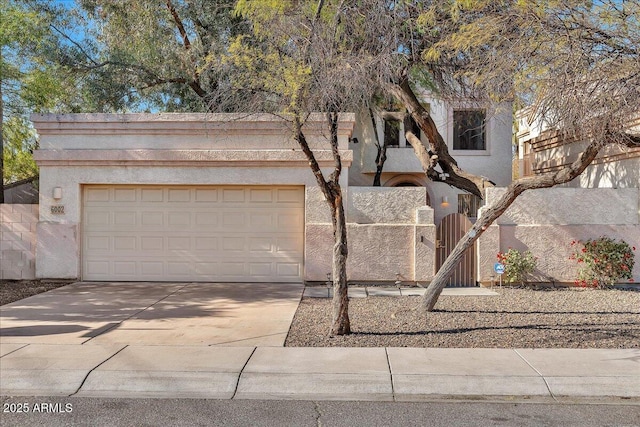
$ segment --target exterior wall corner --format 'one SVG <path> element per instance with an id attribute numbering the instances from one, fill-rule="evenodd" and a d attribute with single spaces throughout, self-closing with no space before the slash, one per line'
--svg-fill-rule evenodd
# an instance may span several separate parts
<path id="1" fill-rule="evenodd" d="M 58 223 L 48 222 L 38 222 L 36 230 L 37 239 L 36 252 L 36 278 L 65 279 L 80 279 L 79 254 L 79 246 L 80 242 L 79 235 L 79 228 L 77 224 Z"/>

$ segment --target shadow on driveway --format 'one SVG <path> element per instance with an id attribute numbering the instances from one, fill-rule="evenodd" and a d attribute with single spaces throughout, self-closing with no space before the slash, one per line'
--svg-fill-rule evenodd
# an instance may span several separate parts
<path id="1" fill-rule="evenodd" d="M 1 322 L 0 343 L 90 343 L 221 345 L 282 345 L 303 291 L 303 284 L 261 283 L 179 283 L 79 282 L 0 307 Z"/>

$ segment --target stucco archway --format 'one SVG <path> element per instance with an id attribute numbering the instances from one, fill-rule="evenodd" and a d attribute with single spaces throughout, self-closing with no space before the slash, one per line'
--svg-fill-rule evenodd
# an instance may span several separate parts
<path id="1" fill-rule="evenodd" d="M 425 187 L 427 191 L 426 192 L 426 197 L 425 204 L 428 206 L 432 206 L 431 201 L 430 189 L 428 185 L 428 181 L 423 177 L 418 176 L 414 175 L 396 175 L 385 182 L 382 186 L 389 187 Z"/>

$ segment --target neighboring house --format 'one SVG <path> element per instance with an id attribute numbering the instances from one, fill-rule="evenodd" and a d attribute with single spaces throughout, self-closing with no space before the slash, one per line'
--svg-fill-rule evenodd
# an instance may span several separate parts
<path id="1" fill-rule="evenodd" d="M 482 201 L 478 198 L 442 183 L 433 183 L 426 179 L 424 172 L 410 145 L 406 140 L 402 121 L 377 116 L 375 130 L 369 114 L 362 114 L 358 118 L 349 148 L 353 151 L 353 163 L 349 172 L 349 186 L 372 186 L 376 168 L 375 162 L 377 151 L 374 133 L 376 131 L 381 145 L 388 139 L 387 159 L 383 169 L 381 184 L 387 187 L 410 186 L 426 186 L 428 197 L 427 203 L 434 208 L 436 225 L 445 216 L 452 213 L 464 213 L 474 221 Z M 511 104 L 500 104 L 489 110 L 485 108 L 475 108 L 472 103 L 451 104 L 440 101 L 423 92 L 421 98 L 424 106 L 431 114 L 452 155 L 463 169 L 471 173 L 484 176 L 498 186 L 506 186 L 512 181 L 512 136 L 513 122 Z M 427 141 L 416 126 L 416 131 L 422 140 Z"/>
<path id="2" fill-rule="evenodd" d="M 4 193 L 4 202 L 8 204 L 38 204 L 38 177 L 36 176 L 4 185 L 3 189 Z"/>
<path id="3" fill-rule="evenodd" d="M 482 283 L 496 282 L 497 277 L 492 267 L 496 253 L 512 248 L 523 251 L 528 249 L 539 259 L 533 277 L 534 281 L 558 283 L 573 283 L 577 277 L 579 266 L 572 257 L 575 248 L 571 243 L 606 236 L 636 245 L 640 240 L 640 148 L 629 148 L 610 146 L 602 150 L 591 165 L 579 176 L 569 183 L 551 188 L 531 190 L 520 195 L 501 217 L 483 233 L 478 242 L 479 262 L 478 280 Z M 516 113 L 518 131 L 517 135 L 519 150 L 519 173 L 521 177 L 556 171 L 577 159 L 588 142 L 563 137 L 555 130 L 528 116 L 526 110 Z M 487 202 L 491 203 L 499 198 L 504 190 L 497 188 L 487 190 Z M 637 254 L 632 282 L 640 283 L 640 259 Z M 630 132 L 640 131 L 640 119 L 630 123 Z"/>
<path id="4" fill-rule="evenodd" d="M 555 171 L 575 160 L 587 143 L 582 141 L 577 142 L 571 138 L 563 138 L 555 129 L 548 129 L 545 124 L 528 116 L 526 109 L 515 114 L 518 126 L 517 138 L 518 144 L 519 170 L 520 177 Z M 609 146 L 602 150 L 589 167 L 578 177 L 563 186 L 581 188 L 638 188 L 640 181 L 640 148 L 629 148 L 617 146 Z M 630 123 L 631 130 L 640 133 L 640 117 Z"/>

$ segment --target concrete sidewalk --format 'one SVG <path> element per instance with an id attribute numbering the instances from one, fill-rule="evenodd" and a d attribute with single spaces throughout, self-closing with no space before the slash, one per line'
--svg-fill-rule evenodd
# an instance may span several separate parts
<path id="1" fill-rule="evenodd" d="M 26 344 L 2 343 L 0 347 L 0 395 L 135 397 L 238 399 L 362 400 L 411 401 L 445 399 L 557 401 L 596 400 L 615 400 L 640 404 L 640 349 L 469 349 L 421 348 L 311 348 L 136 345 Z"/>
<path id="2" fill-rule="evenodd" d="M 609 399 L 640 404 L 640 349 L 536 349 L 354 348 L 286 348 L 282 346 L 303 290 L 302 284 L 100 283 L 83 282 L 74 284 L 3 306 L 0 342 L 0 396 L 72 396 L 240 399 L 274 399 L 415 401 L 441 399 L 468 399 L 538 401 Z M 416 288 L 357 287 L 348 290 L 352 297 L 413 295 L 425 290 Z M 495 291 L 482 288 L 445 289 L 455 294 L 495 296 Z M 326 297 L 330 293 L 325 287 L 304 288 L 305 296 Z"/>

